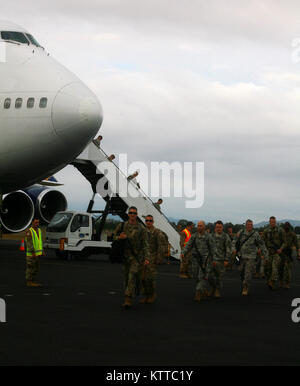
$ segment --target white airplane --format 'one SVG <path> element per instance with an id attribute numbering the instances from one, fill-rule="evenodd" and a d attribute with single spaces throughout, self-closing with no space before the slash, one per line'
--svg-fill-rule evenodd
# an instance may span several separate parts
<path id="1" fill-rule="evenodd" d="M 58 210 L 62 210 L 66 205 L 64 196 L 59 192 L 53 193 L 41 185 L 38 192 L 33 192 L 36 183 L 41 182 L 66 166 L 79 155 L 95 136 L 102 124 L 103 116 L 101 105 L 94 94 L 71 72 L 52 58 L 30 33 L 21 27 L 9 22 L 0 22 L 0 196 L 3 197 L 0 221 L 5 229 L 12 232 L 18 232 L 25 229 L 30 223 L 34 214 L 34 204 L 37 210 L 45 208 L 48 204 L 49 215 Z M 22 190 L 30 186 L 30 192 Z M 48 195 L 48 201 L 44 198 Z"/>

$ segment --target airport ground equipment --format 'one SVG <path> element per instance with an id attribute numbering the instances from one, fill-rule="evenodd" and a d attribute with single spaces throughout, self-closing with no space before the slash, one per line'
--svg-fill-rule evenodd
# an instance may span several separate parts
<path id="1" fill-rule="evenodd" d="M 83 257 L 92 253 L 97 249 L 99 254 L 99 248 L 105 249 L 110 248 L 111 242 L 106 240 L 106 236 L 103 230 L 108 214 L 117 215 L 125 222 L 128 218 L 126 211 L 131 206 L 135 206 L 138 211 L 138 220 L 145 225 L 145 219 L 148 214 L 153 216 L 155 226 L 167 234 L 171 249 L 171 256 L 180 259 L 180 236 L 178 232 L 162 212 L 155 207 L 153 202 L 137 184 L 134 180 L 129 180 L 126 176 L 113 161 L 108 161 L 108 155 L 92 141 L 83 152 L 72 163 L 90 183 L 93 191 L 93 195 L 88 207 L 87 212 L 76 212 L 72 211 L 58 212 L 48 226 L 45 247 L 56 249 L 58 255 L 69 253 L 76 254 L 81 254 Z M 96 194 L 100 194 L 106 202 L 106 208 L 102 211 L 93 211 L 94 199 Z M 96 212 L 102 215 L 95 221 L 93 216 Z M 64 223 L 65 225 L 61 227 L 54 223 Z M 106 174 L 109 167 L 110 173 Z M 128 190 L 132 193 L 128 195 Z M 59 229 L 59 233 L 54 231 Z"/>

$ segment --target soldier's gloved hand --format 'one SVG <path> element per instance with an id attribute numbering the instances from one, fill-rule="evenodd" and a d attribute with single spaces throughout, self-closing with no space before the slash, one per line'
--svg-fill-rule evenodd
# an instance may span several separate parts
<path id="1" fill-rule="evenodd" d="M 125 239 L 127 238 L 127 234 L 124 232 L 122 232 L 119 236 L 119 238 L 120 240 Z"/>
<path id="2" fill-rule="evenodd" d="M 277 250 L 277 253 L 280 254 L 282 253 L 282 249 L 281 248 Z"/>
<path id="3" fill-rule="evenodd" d="M 145 259 L 144 264 L 145 265 L 149 265 L 150 264 L 149 260 Z"/>
<path id="4" fill-rule="evenodd" d="M 228 261 L 224 261 L 224 267 L 226 267 L 230 264 L 229 263 Z"/>
<path id="5" fill-rule="evenodd" d="M 215 267 L 217 266 L 217 262 L 214 261 L 212 264 L 214 268 Z"/>

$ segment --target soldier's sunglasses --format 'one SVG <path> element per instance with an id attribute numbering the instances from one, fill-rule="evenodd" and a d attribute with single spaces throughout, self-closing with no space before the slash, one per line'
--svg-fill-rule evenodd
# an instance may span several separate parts
<path id="1" fill-rule="evenodd" d="M 128 214 L 132 214 L 137 215 L 137 212 L 128 212 Z"/>
<path id="2" fill-rule="evenodd" d="M 145 222 L 153 222 L 153 220 L 145 220 Z"/>

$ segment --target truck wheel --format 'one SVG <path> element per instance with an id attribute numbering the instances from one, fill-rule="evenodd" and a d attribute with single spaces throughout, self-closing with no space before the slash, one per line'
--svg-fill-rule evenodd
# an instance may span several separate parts
<path id="1" fill-rule="evenodd" d="M 67 252 L 65 251 L 55 250 L 56 257 L 61 260 L 66 260 L 67 258 Z"/>
<path id="2" fill-rule="evenodd" d="M 89 254 L 86 250 L 82 250 L 84 251 L 79 252 L 77 256 L 76 256 L 78 260 L 83 261 L 87 260 L 87 259 L 89 255 Z"/>

